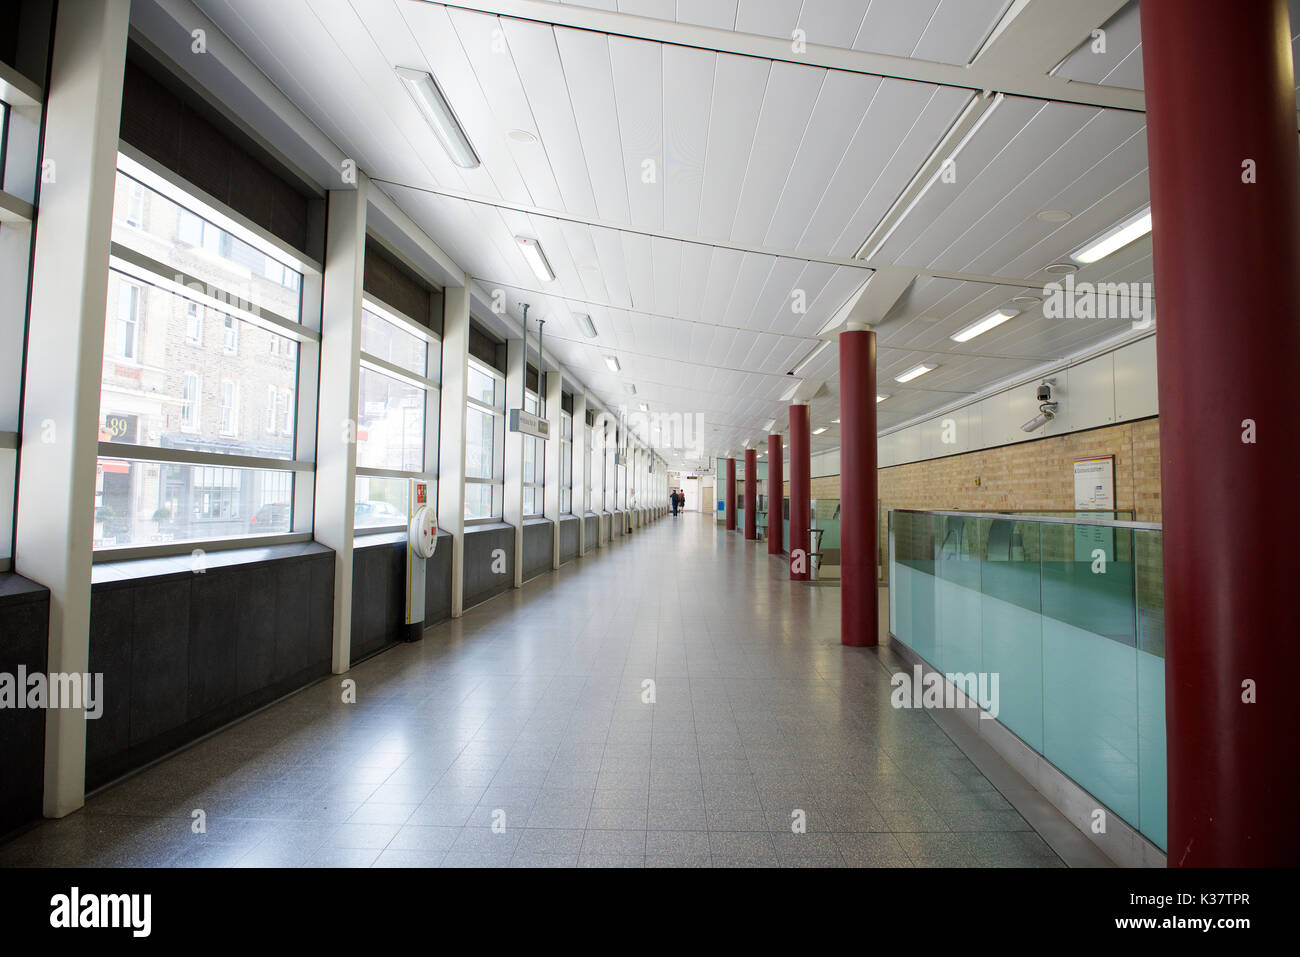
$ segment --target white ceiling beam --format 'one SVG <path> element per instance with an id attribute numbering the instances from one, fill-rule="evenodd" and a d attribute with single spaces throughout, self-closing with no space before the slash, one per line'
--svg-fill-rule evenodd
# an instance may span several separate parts
<path id="1" fill-rule="evenodd" d="M 412 0 L 513 18 L 700 49 L 871 75 L 1062 102 L 1142 112 L 1146 111 L 1143 92 L 1070 81 L 1024 67 L 1020 56 L 1000 60 L 984 59 L 963 66 L 808 43 L 797 54 L 789 38 L 770 37 L 543 0 Z M 1095 23 L 1085 27 L 1075 44 L 1087 36 Z"/>
<path id="2" fill-rule="evenodd" d="M 422 228 L 418 226 L 387 192 L 380 188 L 370 192 L 370 204 L 378 214 L 386 220 L 428 260 L 422 273 L 432 267 L 439 275 L 431 277 L 445 285 L 464 286 L 467 281 L 466 273 Z"/>
<path id="3" fill-rule="evenodd" d="M 1043 282 L 1036 280 L 956 272 L 852 258 L 816 255 L 805 252 L 752 245 L 717 239 L 707 239 L 690 235 L 659 231 L 512 202 L 479 196 L 461 191 L 403 183 L 373 175 L 371 181 L 379 184 L 409 189 L 450 199 L 591 227 L 690 244 L 731 250 L 737 252 L 872 271 L 883 268 L 904 268 L 919 276 L 958 281 L 1041 289 Z"/>
<path id="4" fill-rule="evenodd" d="M 40 86 L 14 68 L 0 61 L 0 99 L 15 108 L 38 109 L 43 105 L 43 94 Z"/>
<path id="5" fill-rule="evenodd" d="M 1017 0 L 1007 12 L 975 57 L 975 63 L 1016 63 L 1018 70 L 1046 75 L 1083 42 L 1090 39 L 1093 31 L 1109 20 L 1126 4 L 1127 0 Z"/>

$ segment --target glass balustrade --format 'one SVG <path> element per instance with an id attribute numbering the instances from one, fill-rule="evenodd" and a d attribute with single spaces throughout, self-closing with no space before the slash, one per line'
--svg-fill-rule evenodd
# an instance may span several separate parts
<path id="1" fill-rule="evenodd" d="M 1166 777 L 1165 770 L 1163 585 L 1160 527 L 1075 513 L 1058 516 L 890 510 L 888 539 L 891 634 L 943 674 L 997 676 L 997 720 L 1159 847 L 1165 848 Z"/>

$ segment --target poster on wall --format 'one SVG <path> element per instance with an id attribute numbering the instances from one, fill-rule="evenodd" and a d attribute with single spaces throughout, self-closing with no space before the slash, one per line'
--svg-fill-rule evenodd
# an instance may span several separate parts
<path id="1" fill-rule="evenodd" d="M 1105 455 L 1074 460 L 1074 494 L 1076 511 L 1113 511 L 1115 507 L 1114 480 L 1114 455 Z"/>
<path id="2" fill-rule="evenodd" d="M 1074 462 L 1074 494 L 1076 511 L 1113 511 L 1115 507 L 1114 478 L 1114 455 L 1108 455 L 1079 459 Z M 1076 525 L 1074 529 L 1076 562 L 1090 563 L 1102 555 L 1109 562 L 1115 560 L 1114 529 L 1106 526 Z"/>

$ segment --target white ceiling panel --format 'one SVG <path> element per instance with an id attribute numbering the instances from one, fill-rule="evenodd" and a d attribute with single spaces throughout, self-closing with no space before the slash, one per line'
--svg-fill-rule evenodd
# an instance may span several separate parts
<path id="1" fill-rule="evenodd" d="M 720 442 L 754 436 L 767 418 L 786 419 L 781 395 L 796 381 L 784 374 L 813 350 L 817 336 L 870 276 L 870 270 L 801 259 L 853 256 L 916 179 L 974 95 L 970 91 L 685 47 L 405 0 L 197 0 L 198 4 L 281 90 L 486 290 L 501 288 L 513 316 L 527 300 L 531 316 L 548 318 L 547 340 L 571 372 L 611 405 L 645 401 L 660 411 L 707 411 Z M 951 335 L 1029 286 L 1041 290 L 1044 265 L 1057 261 L 1147 202 L 1144 118 L 1139 114 L 1008 97 L 956 157 L 956 183 L 936 182 L 907 214 L 872 260 L 914 268 L 999 277 L 1004 281 L 964 282 L 921 275 L 880 332 L 881 425 L 920 415 L 1004 377 L 1089 347 L 1123 329 L 1123 320 L 1049 320 L 1037 306 L 969 344 L 953 343 Z M 785 39 L 801 29 L 809 43 L 960 64 L 968 63 L 1010 4 L 1002 0 L 574 0 L 592 8 Z M 474 171 L 453 166 L 392 70 L 399 64 L 434 74 L 483 161 Z M 1087 82 L 1141 83 L 1135 10 L 1126 8 L 1108 26 L 1108 57 L 1072 53 L 1058 73 Z M 1077 274 L 1078 281 L 1150 281 L 1150 241 L 1144 240 Z M 834 409 L 838 353 L 833 345 L 806 365 L 800 378 L 826 382 L 831 394 L 813 407 Z M 515 234 L 537 238 L 557 275 L 547 284 L 533 276 L 514 242 Z M 925 359 L 936 371 L 901 386 L 891 376 Z M 590 314 L 599 336 L 587 340 L 573 316 Z M 617 353 L 624 372 L 610 374 L 602 357 Z M 1040 220 L 1043 210 L 1067 210 L 1066 222 Z"/>

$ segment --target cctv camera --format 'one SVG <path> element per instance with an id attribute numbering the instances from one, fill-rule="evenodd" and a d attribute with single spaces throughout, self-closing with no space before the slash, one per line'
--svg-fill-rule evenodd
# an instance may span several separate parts
<path id="1" fill-rule="evenodd" d="M 1036 400 L 1040 402 L 1051 401 L 1051 385 L 1044 383 L 1037 387 L 1036 394 Z"/>
<path id="2" fill-rule="evenodd" d="M 1038 415 L 1021 426 L 1021 430 L 1027 433 L 1033 432 L 1056 417 L 1057 403 L 1053 402 L 1045 402 L 1040 405 L 1040 411 Z"/>

